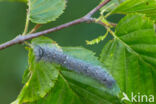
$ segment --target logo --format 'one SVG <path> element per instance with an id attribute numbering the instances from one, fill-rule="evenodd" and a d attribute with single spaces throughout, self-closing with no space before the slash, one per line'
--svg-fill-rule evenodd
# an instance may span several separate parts
<path id="1" fill-rule="evenodd" d="M 154 102 L 154 95 L 141 95 L 140 93 L 134 94 L 133 91 L 129 97 L 128 96 L 127 94 L 123 92 L 123 96 L 125 96 L 120 100 L 124 101 L 133 102 Z"/>

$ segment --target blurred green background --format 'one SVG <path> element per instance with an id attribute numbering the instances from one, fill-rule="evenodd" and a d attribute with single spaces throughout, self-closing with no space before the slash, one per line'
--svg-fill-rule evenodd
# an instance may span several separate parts
<path id="1" fill-rule="evenodd" d="M 15 45 L 13 46 L 8 48 L 0 51 L 0 104 L 8 104 L 15 100 L 22 87 L 23 86 L 21 82 L 24 71 L 27 67 L 27 52 L 25 49 L 24 45 Z M 86 45 L 85 40 L 91 40 L 95 38 L 100 35 L 104 35 L 105 31 L 104 27 L 101 26 L 96 24 L 92 24 L 82 23 L 83 24 L 76 25 L 57 32 L 46 35 L 46 36 L 50 37 L 54 40 L 61 46 L 82 46 L 92 50 L 97 53 L 97 56 L 99 54 L 102 48 L 106 42 L 107 41 L 111 38 L 110 36 L 104 41 L 97 45 L 89 46 Z M 25 23 L 26 11 L 27 5 L 23 3 L 17 2 L 0 2 L 0 43 L 6 42 L 7 41 L 22 33 L 24 28 Z M 58 25 L 75 19 L 83 16 L 89 11 L 95 7 L 101 1 L 99 0 L 69 0 L 67 4 L 67 7 L 64 14 L 55 22 L 50 23 L 46 25 L 44 25 L 39 29 L 41 30 L 53 27 Z M 120 16 L 113 16 L 109 19 L 114 22 L 115 22 L 119 20 Z M 34 26 L 33 25 L 32 23 L 30 27 Z M 95 16 L 99 15 L 97 13 Z"/>

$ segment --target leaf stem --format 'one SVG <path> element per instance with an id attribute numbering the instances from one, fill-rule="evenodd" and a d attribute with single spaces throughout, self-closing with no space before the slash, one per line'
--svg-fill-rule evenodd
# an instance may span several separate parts
<path id="1" fill-rule="evenodd" d="M 28 31 L 29 23 L 29 10 L 28 8 L 26 20 L 25 27 L 24 31 L 22 35 L 26 35 Z"/>
<path id="2" fill-rule="evenodd" d="M 43 25 L 40 24 L 39 24 L 35 25 L 35 27 L 27 34 L 31 34 L 37 31 L 37 29 L 38 29 Z"/>

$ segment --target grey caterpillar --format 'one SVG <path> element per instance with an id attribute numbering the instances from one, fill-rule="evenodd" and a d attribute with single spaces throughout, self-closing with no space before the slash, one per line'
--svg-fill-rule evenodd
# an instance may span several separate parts
<path id="1" fill-rule="evenodd" d="M 110 74 L 109 76 L 109 73 L 104 69 L 100 66 L 93 65 L 85 61 L 74 57 L 66 54 L 61 50 L 60 50 L 56 47 L 50 47 L 46 45 L 39 45 L 41 46 L 36 46 L 34 47 L 34 51 L 36 58 L 37 61 L 44 60 L 42 61 L 49 62 L 59 64 L 64 67 L 68 69 L 69 70 L 75 71 L 76 72 L 81 73 L 90 77 L 91 77 L 96 80 L 105 85 L 106 85 L 107 88 L 112 88 L 113 86 L 116 82 Z"/>

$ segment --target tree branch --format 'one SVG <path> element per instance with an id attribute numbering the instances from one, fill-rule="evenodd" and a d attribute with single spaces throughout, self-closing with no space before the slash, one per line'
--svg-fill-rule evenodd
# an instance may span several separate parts
<path id="1" fill-rule="evenodd" d="M 101 3 L 96 7 L 87 14 L 86 17 L 90 17 L 97 11 L 109 2 L 112 0 L 106 0 Z"/>
<path id="2" fill-rule="evenodd" d="M 111 1 L 112 0 L 106 0 L 100 4 L 95 8 L 88 13 L 88 14 L 83 17 L 82 17 L 79 19 L 77 19 L 73 21 L 66 23 L 56 27 L 49 29 L 39 32 L 26 35 L 22 36 L 24 35 L 20 35 L 13 39 L 5 43 L 0 45 L 0 50 L 4 49 L 13 45 L 21 43 L 27 40 L 29 40 L 43 35 L 57 31 L 71 26 L 74 25 L 84 22 L 95 22 L 95 19 L 91 18 L 92 15 L 102 7 L 107 4 L 107 3 Z"/>

